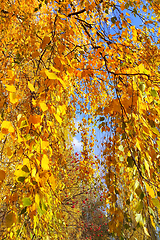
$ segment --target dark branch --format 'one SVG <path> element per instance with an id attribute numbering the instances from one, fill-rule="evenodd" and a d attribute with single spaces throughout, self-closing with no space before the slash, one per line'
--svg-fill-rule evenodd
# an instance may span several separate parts
<path id="1" fill-rule="evenodd" d="M 68 17 L 72 17 L 71 16 L 80 14 L 86 11 L 86 9 L 82 9 L 82 10 L 68 14 Z"/>

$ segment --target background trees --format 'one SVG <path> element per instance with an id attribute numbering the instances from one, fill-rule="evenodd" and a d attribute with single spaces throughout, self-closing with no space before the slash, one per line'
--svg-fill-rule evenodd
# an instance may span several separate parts
<path id="1" fill-rule="evenodd" d="M 78 234 L 82 211 L 82 204 L 78 205 L 80 194 L 85 196 L 87 187 L 93 184 L 99 167 L 101 171 L 100 175 L 105 183 L 101 193 L 109 219 L 107 225 L 109 234 L 117 238 L 123 238 L 125 225 L 127 229 L 133 225 L 126 223 L 129 217 L 136 222 L 134 226 L 140 225 L 144 234 L 149 238 L 156 239 L 155 230 L 159 223 L 159 146 L 160 142 L 159 125 L 159 68 L 160 56 L 159 52 L 160 14 L 158 1 L 84 1 L 11 1 L 0 1 L 0 27 L 1 35 L 0 62 L 1 66 L 0 73 L 0 118 L 1 125 L 0 142 L 1 156 L 0 169 L 1 201 L 2 210 L 1 215 L 1 224 L 4 230 L 2 234 L 4 239 L 34 239 L 47 238 L 54 239 L 71 237 L 72 233 Z M 70 148 L 73 137 L 76 133 L 74 122 L 77 111 L 83 115 L 80 128 L 81 132 L 83 149 L 77 159 L 72 162 L 74 151 Z M 106 134 L 103 144 L 102 156 L 97 160 L 93 154 L 94 142 L 96 138 L 94 127 L 90 134 L 89 132 L 98 116 L 100 120 L 100 129 Z M 85 237 L 81 231 L 79 235 L 74 235 L 77 239 Z M 68 221 L 73 225 L 71 230 Z"/>

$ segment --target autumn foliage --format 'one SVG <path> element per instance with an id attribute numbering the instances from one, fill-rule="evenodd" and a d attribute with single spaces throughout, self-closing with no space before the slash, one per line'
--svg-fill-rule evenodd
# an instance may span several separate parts
<path id="1" fill-rule="evenodd" d="M 1 228 L 0 239 L 106 239 L 111 237 L 141 239 L 142 235 L 150 239 L 157 239 L 160 210 L 160 152 L 160 68 L 160 4 L 158 0 L 149 1 L 133 0 L 128 1 L 78 0 L 73 1 L 67 0 L 52 1 L 46 0 L 12 0 L 8 1 L 0 0 L 0 7 L 0 138 L 0 224 Z M 88 219 L 88 224 L 86 228 L 83 207 L 85 199 L 91 196 L 96 183 L 96 190 L 101 197 L 99 209 L 100 214 L 103 218 L 103 228 L 104 234 L 94 236 L 93 232 L 88 232 L 88 226 L 92 226 L 92 218 Z M 73 138 L 76 134 L 75 121 L 77 115 L 82 115 L 79 130 L 81 134 L 82 148 L 81 152 L 75 154 L 72 144 Z M 100 147 L 99 158 L 95 157 L 94 148 L 98 140 L 95 133 L 97 127 L 105 136 Z M 94 225 L 99 229 L 99 220 L 93 219 Z"/>

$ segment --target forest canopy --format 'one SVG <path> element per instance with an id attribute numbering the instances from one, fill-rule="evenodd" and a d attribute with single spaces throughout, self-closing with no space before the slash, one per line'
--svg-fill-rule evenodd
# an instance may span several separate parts
<path id="1" fill-rule="evenodd" d="M 158 239 L 160 210 L 160 78 L 160 1 L 124 0 L 109 1 L 101 0 L 61 0 L 57 1 L 41 0 L 0 0 L 0 132 L 0 239 L 26 239 L 30 240 L 47 239 Z M 77 132 L 75 121 L 78 115 L 82 119 L 77 129 L 81 135 L 81 142 L 82 148 L 80 153 L 75 153 L 72 144 Z M 102 132 L 104 137 L 99 147 L 101 151 L 98 157 L 94 154 L 94 148 L 99 141 L 96 134 L 96 127 Z M 103 233 L 99 234 L 100 228 Z"/>

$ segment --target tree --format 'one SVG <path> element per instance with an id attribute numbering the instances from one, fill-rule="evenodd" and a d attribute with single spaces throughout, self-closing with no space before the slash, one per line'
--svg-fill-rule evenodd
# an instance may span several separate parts
<path id="1" fill-rule="evenodd" d="M 1 128 L 0 139 L 1 158 L 0 169 L 1 199 L 2 212 L 1 217 L 4 228 L 3 239 L 24 239 L 61 238 L 68 239 L 64 226 L 68 223 L 64 219 L 64 191 L 68 191 L 72 196 L 77 194 L 73 190 L 69 175 L 73 164 L 68 160 L 74 153 L 70 148 L 73 136 L 75 135 L 74 120 L 78 111 L 84 115 L 81 126 L 83 149 L 79 157 L 77 175 L 71 171 L 71 178 L 74 177 L 77 188 L 94 182 L 95 172 L 103 168 L 105 187 L 102 191 L 106 206 L 110 215 L 115 219 L 114 224 L 108 223 L 109 233 L 118 238 L 123 238 L 123 231 L 125 219 L 125 209 L 130 202 L 131 210 L 128 214 L 142 227 L 145 234 L 152 239 L 156 239 L 156 228 L 159 223 L 160 196 L 159 181 L 159 150 L 160 146 L 159 119 L 159 82 L 160 74 L 159 70 L 160 56 L 159 44 L 160 26 L 160 13 L 158 0 L 103 1 L 73 1 L 24 0 L 20 2 L 16 0 L 6 1 L 1 0 L 0 7 L 0 22 L 1 40 L 0 57 L 1 65 L 0 76 L 1 80 L 0 85 L 0 117 Z M 93 154 L 93 150 L 96 137 L 94 128 L 90 131 L 97 117 L 101 119 L 99 127 L 106 135 L 103 144 L 103 149 L 101 159 L 97 160 Z M 73 215 L 79 220 L 78 208 Z"/>

